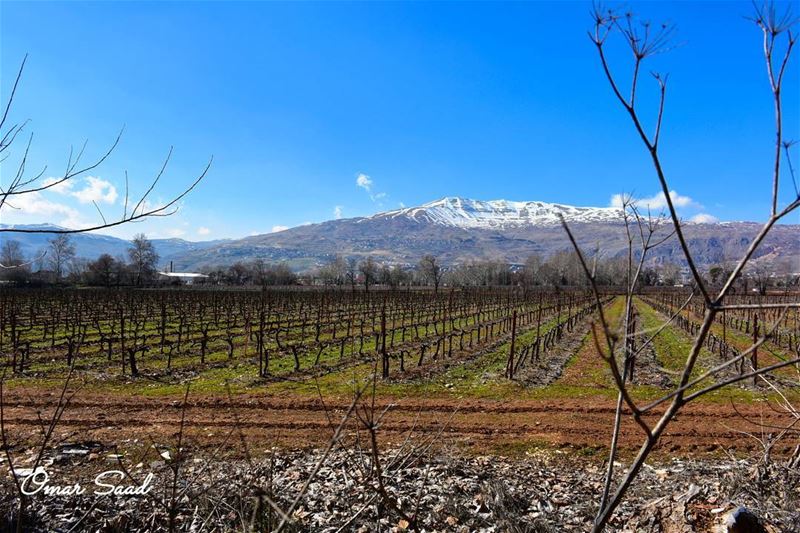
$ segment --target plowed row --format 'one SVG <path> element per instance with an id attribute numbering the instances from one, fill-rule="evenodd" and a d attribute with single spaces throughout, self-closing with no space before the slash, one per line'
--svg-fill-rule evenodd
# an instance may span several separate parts
<path id="1" fill-rule="evenodd" d="M 527 369 L 520 382 L 505 380 L 496 359 L 503 363 L 507 347 L 494 347 L 471 357 L 440 361 L 415 380 L 441 380 L 435 393 L 415 391 L 408 383 L 379 382 L 375 410 L 391 406 L 379 429 L 387 442 L 398 442 L 410 435 L 442 436 L 437 441 L 476 451 L 523 450 L 540 445 L 595 450 L 605 448 L 614 416 L 614 386 L 606 365 L 597 354 L 588 333 L 588 323 L 581 323 L 561 340 L 558 348 L 566 352 L 555 364 L 558 368 Z M 185 408 L 185 433 L 192 445 L 209 449 L 222 445 L 233 453 L 241 452 L 241 442 L 246 442 L 251 453 L 274 446 L 301 447 L 325 445 L 350 404 L 346 386 L 330 387 L 324 402 L 302 391 L 264 383 L 228 398 L 225 393 L 192 393 Z M 57 428 L 57 440 L 72 442 L 97 441 L 108 447 L 146 443 L 171 444 L 175 439 L 183 413 L 182 395 L 140 396 L 130 387 L 122 390 L 81 390 L 70 403 Z M 721 453 L 723 449 L 744 452 L 760 446 L 747 432 L 757 436 L 789 424 L 788 415 L 774 410 L 766 402 L 738 401 L 735 405 L 719 394 L 714 400 L 686 406 L 662 439 L 657 453 L 679 455 Z M 39 427 L 48 419 L 58 400 L 58 393 L 41 385 L 19 384 L 5 391 L 4 423 L 14 446 L 35 445 L 40 434 Z M 654 389 L 670 381 L 663 368 L 671 366 L 670 359 L 683 354 L 667 354 L 663 346 L 642 358 L 641 376 L 661 376 L 657 383 L 641 383 Z M 632 453 L 642 444 L 642 431 L 625 416 L 620 442 L 623 452 Z M 472 393 L 471 386 L 488 381 L 485 388 L 511 391 L 502 399 L 485 399 Z M 800 438 L 796 431 L 780 441 L 774 453 L 790 452 Z M 623 302 L 619 298 L 607 306 L 609 321 L 620 314 Z M 319 378 L 346 381 L 345 370 Z M 365 364 L 351 370 L 368 374 L 372 365 Z M 459 377 L 450 373 L 452 369 L 470 369 Z M 540 398 L 527 393 L 538 386 L 542 392 Z M 349 429 L 355 430 L 358 422 L 349 420 Z M 313 387 L 310 378 L 298 379 Z"/>
<path id="2" fill-rule="evenodd" d="M 380 432 L 389 440 L 403 438 L 410 432 L 420 435 L 441 432 L 445 440 L 481 451 L 499 446 L 549 445 L 594 448 L 606 443 L 613 416 L 613 401 L 595 398 L 577 400 L 475 401 L 400 399 L 384 419 Z M 312 446 L 326 443 L 349 405 L 342 399 L 325 406 L 318 400 L 249 396 L 229 402 L 215 398 L 193 398 L 186 405 L 185 432 L 197 446 L 210 447 L 228 441 L 234 447 L 237 440 L 230 437 L 241 432 L 253 450 L 273 445 Z M 183 409 L 181 402 L 169 399 L 147 399 L 83 394 L 70 404 L 59 425 L 60 438 L 68 440 L 97 441 L 109 446 L 116 444 L 123 446 L 135 439 L 168 444 L 178 430 Z M 742 435 L 741 431 L 761 432 L 763 426 L 778 426 L 787 421 L 784 415 L 757 405 L 731 407 L 725 404 L 699 404 L 687 408 L 673 424 L 659 448 L 664 452 L 712 452 L 724 447 L 743 451 L 754 448 L 755 441 Z M 36 411 L 48 414 L 56 400 L 53 395 L 29 391 L 23 395 L 19 391 L 9 394 L 5 417 L 6 426 L 11 433 L 32 438 L 38 433 L 34 428 L 42 423 Z M 640 445 L 641 433 L 634 425 L 625 424 L 620 444 L 630 451 Z M 381 410 L 393 402 L 382 398 L 375 406 Z M 787 450 L 796 439 L 785 439 L 783 451 Z"/>

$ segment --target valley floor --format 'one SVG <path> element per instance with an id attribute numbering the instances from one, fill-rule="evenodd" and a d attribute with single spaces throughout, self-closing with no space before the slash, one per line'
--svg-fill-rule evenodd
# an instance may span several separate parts
<path id="1" fill-rule="evenodd" d="M 508 312 L 485 320 L 474 348 L 462 332 L 478 326 L 466 317 L 454 327 L 449 319 L 419 329 L 425 347 L 414 338 L 402 346 L 412 355 L 401 370 L 395 353 L 389 378 L 380 379 L 377 358 L 351 350 L 316 351 L 312 342 L 296 368 L 287 349 L 272 361 L 273 375 L 258 376 L 258 360 L 237 344 L 234 358 L 214 344 L 202 363 L 190 352 L 175 356 L 169 368 L 158 351 L 141 360 L 140 376 L 122 375 L 111 365 L 99 340 L 82 354 L 66 393 L 70 400 L 54 425 L 40 462 L 55 479 L 90 482 L 98 471 L 120 468 L 134 480 L 154 471 L 160 495 L 178 494 L 175 529 L 245 530 L 255 518 L 267 531 L 280 514 L 262 499 L 266 495 L 281 509 L 289 509 L 306 480 L 310 487 L 290 514 L 299 531 L 401 531 L 412 526 L 439 531 L 586 531 L 599 498 L 617 397 L 609 367 L 597 353 L 591 333 L 592 313 L 581 313 L 570 304 L 569 313 L 551 307 L 544 320 L 521 322 L 514 335 L 516 355 L 524 358 L 512 380 L 505 375 L 512 336 Z M 785 532 L 799 529 L 800 473 L 796 420 L 775 400 L 799 400 L 796 367 L 782 368 L 772 379 L 782 387 L 783 399 L 765 384 L 740 383 L 715 392 L 687 405 L 670 425 L 613 521 L 615 531 L 711 531 L 737 504 L 752 508 Z M 59 351 L 42 344 L 23 372 L 6 376 L 2 393 L 3 434 L 8 454 L 0 458 L 0 469 L 8 470 L 10 456 L 17 471 L 33 467 L 61 395 L 66 369 Z M 36 496 L 25 520 L 31 531 L 102 529 L 113 531 L 146 531 L 164 527 L 165 505 L 152 499 Z M 637 358 L 631 393 L 640 406 L 661 396 L 675 383 L 692 338 L 677 323 L 669 326 Z M 638 339 L 662 323 L 668 310 L 651 298 L 635 300 Z M 617 477 L 642 444 L 643 433 L 629 416 L 623 416 Z M 0 505 L 7 528 L 16 517 L 11 476 L 4 476 Z M 713 347 L 702 351 L 693 377 L 723 360 Z M 714 327 L 731 348 L 745 349 L 747 335 Z M 604 310 L 613 326 L 619 321 L 624 301 L 619 297 L 606 300 Z M 761 352 L 762 366 L 787 356 L 782 347 L 766 343 Z M 540 358 L 529 348 L 541 340 L 550 339 Z M 371 332 L 361 336 L 376 350 L 379 343 Z M 518 308 L 519 316 L 535 317 L 537 309 Z M 295 340 L 298 328 L 285 328 L 286 337 Z M 646 415 L 652 424 L 664 405 Z M 686 328 L 699 316 L 686 312 Z M 302 324 L 299 334 L 314 335 Z M 780 427 L 790 430 L 777 439 Z"/>

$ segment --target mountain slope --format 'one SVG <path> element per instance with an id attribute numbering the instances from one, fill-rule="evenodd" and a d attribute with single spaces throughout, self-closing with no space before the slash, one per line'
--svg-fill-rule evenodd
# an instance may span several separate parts
<path id="1" fill-rule="evenodd" d="M 627 242 L 619 208 L 577 207 L 539 202 L 481 201 L 450 197 L 422 205 L 381 213 L 369 217 L 335 220 L 292 228 L 284 231 L 232 240 L 193 243 L 179 239 L 153 240 L 163 265 L 173 260 L 176 270 L 194 271 L 256 259 L 272 262 L 285 262 L 296 271 L 306 270 L 328 262 L 337 255 L 360 258 L 370 256 L 377 260 L 396 264 L 413 265 L 425 254 L 434 254 L 445 264 L 456 264 L 478 259 L 500 260 L 520 264 L 533 253 L 545 256 L 571 248 L 559 220 L 561 215 L 568 222 L 580 246 L 587 251 L 598 249 L 604 257 L 622 256 L 625 252 Z M 760 228 L 760 224 L 749 222 L 724 222 L 720 223 L 687 223 L 683 232 L 697 261 L 702 267 L 741 257 Z M 800 225 L 776 225 L 756 254 L 756 260 L 786 263 L 795 271 L 800 271 Z M 79 256 L 93 258 L 102 253 L 125 256 L 129 243 L 124 240 L 95 234 L 82 234 L 73 236 Z M 674 236 L 650 253 L 651 261 L 683 264 L 683 254 Z M 14 238 L 21 241 L 26 254 L 30 257 L 43 247 L 52 235 L 0 234 L 0 238 Z M 672 226 L 666 222 L 660 231 L 663 236 Z"/>
<path id="2" fill-rule="evenodd" d="M 70 234 L 71 240 L 76 249 L 76 255 L 83 258 L 94 259 L 100 255 L 106 253 L 114 257 L 121 256 L 127 258 L 127 251 L 131 244 L 128 240 L 110 236 L 92 233 Z M 160 264 L 165 265 L 176 256 L 181 256 L 192 251 L 200 250 L 217 245 L 225 241 L 190 242 L 182 239 L 174 238 L 170 239 L 152 239 L 154 246 L 160 257 Z M 25 256 L 30 258 L 38 256 L 42 250 L 48 246 L 48 242 L 56 235 L 44 233 L 0 233 L 0 244 L 6 240 L 15 240 L 19 242 Z M 25 225 L 0 225 L 3 228 L 40 229 L 51 230 L 65 229 L 51 224 Z"/>
<path id="3" fill-rule="evenodd" d="M 258 258 L 268 261 L 285 261 L 296 270 L 304 270 L 329 261 L 336 255 L 359 257 L 371 256 L 380 261 L 402 264 L 414 264 L 425 254 L 435 254 L 446 265 L 478 259 L 490 259 L 522 264 L 530 254 L 548 255 L 571 247 L 559 222 L 559 213 L 569 223 L 581 247 L 587 250 L 599 249 L 605 257 L 615 257 L 625 253 L 626 239 L 620 211 L 613 208 L 583 208 L 538 202 L 478 201 L 455 198 L 445 198 L 425 205 L 376 214 L 370 217 L 336 220 L 298 227 L 276 233 L 249 237 L 202 250 L 194 250 L 176 257 L 176 268 L 196 269 Z M 684 231 L 690 247 L 701 265 L 709 265 L 740 257 L 760 229 L 760 224 L 744 222 L 693 224 L 685 224 Z M 772 261 L 789 261 L 797 265 L 800 260 L 800 225 L 777 225 L 755 256 Z M 683 263 L 683 255 L 674 236 L 650 254 L 652 261 Z M 661 231 L 663 235 L 671 226 L 667 223 Z"/>
<path id="4" fill-rule="evenodd" d="M 578 207 L 534 201 L 520 202 L 501 200 L 484 201 L 465 199 L 458 197 L 447 197 L 416 207 L 408 208 L 376 214 L 368 219 L 407 218 L 416 221 L 423 221 L 452 227 L 488 229 L 529 226 L 534 225 L 542 226 L 559 224 L 561 215 L 571 223 L 615 223 L 621 221 L 622 211 L 618 208 Z"/>

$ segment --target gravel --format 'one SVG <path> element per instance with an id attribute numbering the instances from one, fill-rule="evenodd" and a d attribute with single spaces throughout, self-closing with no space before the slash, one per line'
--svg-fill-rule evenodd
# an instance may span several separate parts
<path id="1" fill-rule="evenodd" d="M 311 479 L 307 491 L 290 513 L 291 531 L 373 531 L 534 532 L 588 531 L 603 484 L 603 465 L 596 460 L 558 451 L 531 452 L 523 457 L 467 456 L 441 448 L 435 452 L 403 446 L 381 452 L 379 466 L 383 475 L 379 484 L 368 442 L 334 449 Z M 282 517 L 267 503 L 272 500 L 277 508 L 287 511 L 323 457 L 321 450 L 261 450 L 258 459 L 226 458 L 223 452 L 204 457 L 202 452 L 139 443 L 138 453 L 106 449 L 96 443 L 73 443 L 56 447 L 42 462 L 54 485 L 77 483 L 86 488 L 86 494 L 61 496 L 38 494 L 32 497 L 24 515 L 25 531 L 169 531 L 172 479 L 177 479 L 172 529 L 179 531 L 241 531 L 256 525 L 263 531 L 275 527 Z M 629 532 L 677 532 L 716 531 L 742 505 L 771 525 L 769 531 L 800 531 L 800 471 L 777 460 L 770 465 L 732 458 L 716 460 L 675 460 L 646 465 L 610 524 L 610 530 Z M 122 465 L 139 483 L 149 471 L 154 474 L 152 491 L 146 496 L 100 496 L 92 494 L 94 477 L 101 471 L 120 469 Z M 0 464 L 7 471 L 0 485 L 0 531 L 14 527 L 18 512 L 13 481 L 4 461 Z M 18 471 L 31 466 L 36 451 L 17 452 Z M 624 465 L 618 464 L 617 473 L 624 472 Z M 135 484 L 128 478 L 122 485 Z"/>

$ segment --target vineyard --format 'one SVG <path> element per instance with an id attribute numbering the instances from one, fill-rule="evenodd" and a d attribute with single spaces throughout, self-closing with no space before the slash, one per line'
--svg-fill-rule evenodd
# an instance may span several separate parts
<path id="1" fill-rule="evenodd" d="M 577 415 L 562 426 L 581 425 L 579 412 L 612 412 L 607 404 L 616 391 L 607 363 L 597 355 L 591 331 L 599 300 L 585 290 L 518 290 L 514 289 L 354 291 L 322 289 L 257 291 L 239 290 L 47 290 L 4 290 L 0 295 L 0 339 L 8 393 L 19 405 L 38 406 L 39 400 L 22 401 L 22 395 L 57 390 L 68 374 L 80 379 L 85 394 L 96 399 L 85 406 L 108 412 L 108 406 L 124 402 L 130 420 L 133 408 L 179 396 L 189 383 L 194 395 L 218 398 L 230 393 L 265 403 L 267 411 L 295 408 L 306 423 L 319 394 L 344 401 L 357 383 L 375 376 L 377 395 L 388 402 L 405 401 L 421 411 L 430 406 L 432 421 L 457 410 L 457 402 L 491 402 L 473 407 L 473 413 L 503 411 L 509 402 L 546 402 L 519 406 L 518 412 L 542 411 Z M 632 394 L 641 399 L 655 398 L 673 384 L 704 313 L 703 302 L 682 289 L 649 290 L 634 299 L 634 319 L 629 325 L 629 341 L 639 350 L 628 371 Z M 721 376 L 734 376 L 750 367 L 777 365 L 798 353 L 800 330 L 797 308 L 783 312 L 779 304 L 796 301 L 796 294 L 730 296 L 742 308 L 721 313 L 708 336 L 693 375 L 697 376 L 745 351 L 761 334 L 769 337 L 746 360 L 721 369 Z M 767 393 L 764 386 L 749 381 L 711 395 L 709 413 L 732 397 L 746 406 Z M 612 324 L 618 323 L 625 298 L 608 292 L 599 301 Z M 796 394 L 798 369 L 791 365 L 778 368 L 773 377 L 790 394 Z M 499 440 L 537 440 L 528 431 L 497 431 Z M 558 434 L 557 441 L 585 445 L 598 435 Z M 486 416 L 474 418 L 468 425 L 490 424 Z M 747 306 L 766 303 L 772 307 L 756 311 Z M 657 336 L 649 338 L 668 319 L 672 320 Z M 220 412 L 203 416 L 224 419 Z M 306 430 L 298 439 L 312 438 Z M 116 424 L 127 425 L 123 416 Z"/>
<path id="2" fill-rule="evenodd" d="M 382 379 L 401 379 L 417 376 L 434 368 L 462 363 L 504 342 L 509 342 L 506 376 L 511 378 L 529 365 L 537 363 L 596 308 L 595 298 L 583 291 L 520 293 L 508 290 L 371 292 L 317 291 L 86 291 L 5 291 L 0 297 L 0 342 L 10 371 L 19 377 L 46 378 L 61 375 L 70 368 L 111 382 L 124 377 L 166 381 L 175 381 L 215 369 L 236 367 L 264 382 L 315 377 L 378 362 Z"/>
<path id="3" fill-rule="evenodd" d="M 544 453 L 570 463 L 584 460 L 590 476 L 575 474 L 589 496 L 600 486 L 597 465 L 604 457 L 619 390 L 609 364 L 599 353 L 608 336 L 626 340 L 617 344 L 617 365 L 625 367 L 626 389 L 641 407 L 641 417 L 650 424 L 664 411 L 658 400 L 675 387 L 706 310 L 703 300 L 684 289 L 648 289 L 633 297 L 631 319 L 625 323 L 626 296 L 609 290 L 492 288 L 470 289 L 344 290 L 297 288 L 276 290 L 136 289 L 5 289 L 0 292 L 0 348 L 4 370 L 0 388 L 0 429 L 6 451 L 65 476 L 91 477 L 104 468 L 149 468 L 164 480 L 183 483 L 203 497 L 209 479 L 260 475 L 260 465 L 307 450 L 320 455 L 316 468 L 334 460 L 343 477 L 326 488 L 332 494 L 355 476 L 370 494 L 385 494 L 370 483 L 377 464 L 388 468 L 378 479 L 403 479 L 433 446 L 446 457 L 493 457 L 492 464 L 526 464 L 530 455 Z M 665 434 L 655 455 L 658 461 L 717 460 L 730 454 L 759 454 L 761 443 L 742 436 L 770 428 L 791 427 L 792 418 L 771 405 L 800 398 L 800 367 L 785 363 L 798 356 L 800 331 L 796 293 L 731 296 L 705 338 L 687 390 L 689 396 L 704 385 L 702 378 L 714 369 L 718 381 L 736 381 L 686 408 Z M 304 492 L 296 485 L 312 477 L 296 460 L 274 472 L 291 491 L 268 493 L 290 507 L 289 494 Z M 616 443 L 622 458 L 638 448 L 641 431 L 632 420 L 624 420 Z M 771 440 L 770 455 L 796 457 L 795 437 Z M 313 498 L 306 505 L 318 514 L 297 514 L 297 520 L 328 520 L 330 509 L 315 506 Z M 771 369 L 769 380 L 735 379 L 755 369 Z M 205 504 L 222 524 L 237 515 L 220 511 L 214 499 Z M 60 523 L 66 515 L 61 505 L 48 500 L 58 515 L 51 519 Z M 236 500 L 249 491 L 219 493 L 219 498 Z M 114 500 L 102 500 L 107 516 L 116 513 Z M 91 513 L 92 506 L 68 520 L 78 523 Z M 564 464 L 542 476 L 559 478 Z M 598 329 L 600 310 L 611 328 Z M 338 442 L 333 456 L 318 450 Z M 52 442 L 53 451 L 40 452 L 41 442 Z M 318 475 L 339 478 L 328 466 Z M 232 467 L 246 458 L 249 468 Z"/>

